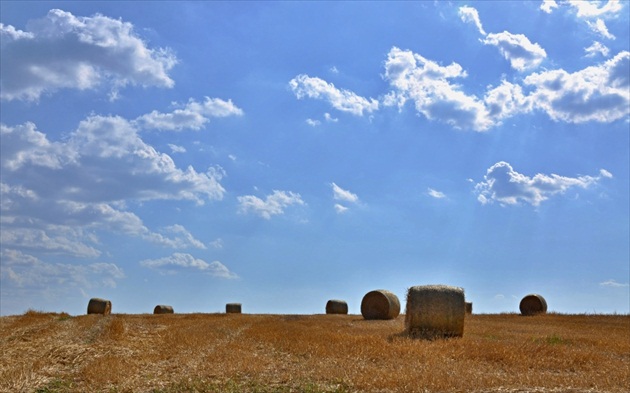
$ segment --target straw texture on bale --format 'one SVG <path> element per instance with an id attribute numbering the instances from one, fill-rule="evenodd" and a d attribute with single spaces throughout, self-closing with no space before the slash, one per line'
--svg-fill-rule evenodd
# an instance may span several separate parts
<path id="1" fill-rule="evenodd" d="M 99 298 L 91 298 L 88 304 L 87 310 L 87 314 L 100 314 L 107 315 L 111 314 L 111 307 L 112 309 L 111 301 Z"/>
<path id="2" fill-rule="evenodd" d="M 374 290 L 369 292 L 363 297 L 361 305 L 361 313 L 366 320 L 387 320 L 396 318 L 400 313 L 400 303 L 398 297 L 393 293 L 389 291 L 380 289 L 382 290 Z"/>
<path id="3" fill-rule="evenodd" d="M 429 339 L 452 337 L 462 337 L 464 332 L 464 322 L 466 310 L 464 292 L 463 288 L 444 285 L 413 286 L 408 290 L 405 320 L 406 331 L 411 337 Z"/>
<path id="4" fill-rule="evenodd" d="M 241 303 L 229 303 L 227 304 L 226 305 L 226 313 L 241 313 Z"/>
<path id="5" fill-rule="evenodd" d="M 346 302 L 342 300 L 338 300 L 334 299 L 328 301 L 326 305 L 326 314 L 348 314 L 348 306 Z"/>
<path id="6" fill-rule="evenodd" d="M 466 313 L 468 314 L 472 314 L 473 307 L 473 303 L 471 302 L 466 302 L 465 305 L 466 309 Z"/>
<path id="7" fill-rule="evenodd" d="M 154 314 L 173 314 L 174 312 L 174 310 L 172 306 L 166 305 L 156 305 L 154 309 Z"/>
<path id="8" fill-rule="evenodd" d="M 531 316 L 529 315 L 543 314 L 547 312 L 547 304 L 545 299 L 541 295 L 537 294 L 529 294 L 522 299 L 519 306 L 520 311 L 522 315 Z"/>

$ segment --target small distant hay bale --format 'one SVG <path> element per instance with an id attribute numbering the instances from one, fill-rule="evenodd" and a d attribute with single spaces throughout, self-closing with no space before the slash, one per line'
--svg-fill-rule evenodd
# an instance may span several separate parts
<path id="1" fill-rule="evenodd" d="M 154 309 L 154 314 L 173 314 L 174 312 L 174 310 L 172 306 L 168 305 L 156 305 Z"/>
<path id="2" fill-rule="evenodd" d="M 392 292 L 385 290 L 374 290 L 369 292 L 363 297 L 361 305 L 361 313 L 366 320 L 387 320 L 396 318 L 400 313 L 400 303 L 398 297 Z"/>
<path id="3" fill-rule="evenodd" d="M 342 300 L 332 299 L 327 301 L 326 308 L 326 314 L 348 314 L 348 306 L 346 302 Z"/>
<path id="4" fill-rule="evenodd" d="M 463 288 L 444 285 L 413 286 L 408 290 L 405 320 L 406 331 L 411 337 L 429 339 L 455 337 L 462 337 L 464 330 L 464 322 L 466 310 L 464 292 Z"/>
<path id="5" fill-rule="evenodd" d="M 112 309 L 111 301 L 105 299 L 97 298 L 91 298 L 88 304 L 87 310 L 87 314 L 100 314 L 107 315 L 111 314 L 111 307 Z"/>
<path id="6" fill-rule="evenodd" d="M 521 301 L 519 307 L 521 314 L 525 316 L 529 316 L 539 314 L 543 314 L 547 312 L 547 304 L 545 299 L 541 295 L 537 294 L 529 294 L 524 297 Z"/>
<path id="7" fill-rule="evenodd" d="M 226 313 L 236 313 L 240 314 L 241 312 L 241 303 L 229 303 L 227 304 L 226 305 Z"/>
<path id="8" fill-rule="evenodd" d="M 465 305 L 465 309 L 467 314 L 472 314 L 473 307 L 473 303 L 471 302 L 466 302 Z"/>

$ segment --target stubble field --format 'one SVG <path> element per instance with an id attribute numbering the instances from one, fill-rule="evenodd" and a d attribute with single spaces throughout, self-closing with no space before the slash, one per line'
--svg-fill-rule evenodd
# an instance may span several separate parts
<path id="1" fill-rule="evenodd" d="M 404 315 L 390 321 L 366 321 L 359 315 L 252 315 L 248 314 L 98 315 L 70 316 L 66 314 L 29 311 L 23 315 L 0 317 L 0 392 L 350 392 L 628 392 L 630 388 L 630 315 L 573 315 L 551 314 L 528 317 L 512 314 L 466 315 L 464 338 L 430 341 L 410 339 L 404 335 Z"/>

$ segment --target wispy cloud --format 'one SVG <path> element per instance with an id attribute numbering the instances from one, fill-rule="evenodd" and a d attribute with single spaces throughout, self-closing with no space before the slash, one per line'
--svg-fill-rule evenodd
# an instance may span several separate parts
<path id="1" fill-rule="evenodd" d="M 427 195 L 428 195 L 433 198 L 438 199 L 442 199 L 446 198 L 446 195 L 444 193 L 431 188 L 428 188 Z"/>
<path id="2" fill-rule="evenodd" d="M 475 8 L 467 6 L 461 6 L 458 11 L 460 17 L 463 22 L 468 23 L 473 23 L 477 28 L 480 34 L 485 35 L 487 34 L 483 28 L 482 24 L 479 17 L 478 12 Z"/>
<path id="3" fill-rule="evenodd" d="M 370 113 L 379 109 L 379 102 L 373 98 L 367 99 L 360 96 L 355 93 L 348 90 L 336 88 L 333 84 L 316 77 L 311 77 L 305 74 L 301 74 L 290 80 L 289 85 L 298 99 L 306 97 L 316 99 L 322 99 L 327 101 L 337 110 L 350 113 L 359 116 L 363 116 L 364 112 Z"/>
<path id="4" fill-rule="evenodd" d="M 135 34 L 133 24 L 98 14 L 90 17 L 76 16 L 69 12 L 53 9 L 43 18 L 29 23 L 29 31 L 22 32 L 11 26 L 0 25 L 2 36 L 2 74 L 0 96 L 3 100 L 20 100 L 37 101 L 43 93 L 51 93 L 64 88 L 84 90 L 95 89 L 103 84 L 111 87 L 110 94 L 111 99 L 117 97 L 119 89 L 129 84 L 146 86 L 173 87 L 175 83 L 168 74 L 178 60 L 169 48 L 148 48 L 145 41 Z"/>
<path id="5" fill-rule="evenodd" d="M 478 201 L 484 204 L 498 202 L 503 205 L 515 205 L 523 202 L 535 206 L 555 195 L 564 193 L 571 188 L 580 188 L 585 189 L 597 183 L 603 178 L 608 178 L 612 176 L 608 171 L 602 170 L 599 176 L 592 176 L 566 177 L 553 174 L 549 175 L 539 174 L 529 177 L 515 171 L 509 163 L 501 161 L 495 164 L 488 169 L 483 181 L 476 184 L 475 189 L 478 194 Z"/>
<path id="6" fill-rule="evenodd" d="M 21 287 L 26 287 L 37 292 L 44 291 L 49 285 L 57 285 L 69 288 L 89 289 L 103 287 L 116 287 L 117 281 L 126 278 L 123 270 L 113 263 L 95 262 L 87 264 L 55 263 L 45 262 L 34 256 L 15 249 L 5 248 L 0 251 L 0 257 L 2 261 L 0 265 L 0 280 Z"/>
<path id="7" fill-rule="evenodd" d="M 599 283 L 600 286 L 614 288 L 620 288 L 629 287 L 630 285 L 629 283 L 620 283 L 613 279 L 609 279 L 609 280 Z"/>
<path id="8" fill-rule="evenodd" d="M 359 197 L 355 194 L 338 186 L 334 181 L 331 185 L 333 192 L 333 199 L 340 202 L 345 203 L 350 203 L 355 204 L 359 203 Z M 348 207 L 343 205 L 337 202 L 334 206 L 337 213 L 343 213 L 347 211 Z"/>
<path id="9" fill-rule="evenodd" d="M 609 53 L 610 52 L 608 47 L 597 41 L 595 41 L 590 47 L 586 48 L 585 47 L 586 57 L 593 57 L 598 54 L 600 54 L 605 57 L 608 57 Z"/>
<path id="10" fill-rule="evenodd" d="M 272 194 L 266 196 L 264 200 L 253 195 L 239 196 L 237 199 L 239 203 L 239 208 L 238 212 L 242 214 L 252 213 L 256 214 L 265 219 L 269 220 L 272 216 L 284 214 L 285 207 L 286 208 L 293 205 L 305 205 L 305 202 L 301 198 L 300 194 L 291 192 L 274 190 Z"/>
<path id="11" fill-rule="evenodd" d="M 169 274 L 176 274 L 178 270 L 185 269 L 192 269 L 201 271 L 214 277 L 230 279 L 238 278 L 238 276 L 229 270 L 225 265 L 218 261 L 214 261 L 209 263 L 201 259 L 196 258 L 189 254 L 181 253 L 175 253 L 170 256 L 157 259 L 147 259 L 140 262 L 141 266 L 162 271 Z"/>

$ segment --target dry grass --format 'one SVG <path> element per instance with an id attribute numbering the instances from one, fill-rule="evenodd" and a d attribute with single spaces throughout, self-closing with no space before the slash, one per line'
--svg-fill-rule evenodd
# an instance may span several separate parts
<path id="1" fill-rule="evenodd" d="M 250 315 L 246 314 L 88 315 L 73 317 L 66 314 L 28 312 L 22 316 L 0 317 L 0 391 L 9 392 L 351 392 L 627 392 L 630 371 L 630 316 L 600 315 L 566 315 L 550 314 L 528 317 L 513 314 L 493 315 L 467 315 L 464 338 L 429 341 L 408 339 L 404 334 L 404 315 L 393 320 L 367 321 L 357 315 Z"/>

